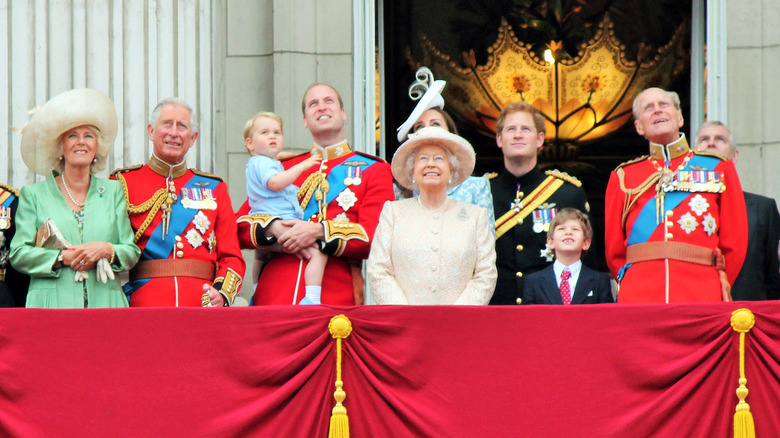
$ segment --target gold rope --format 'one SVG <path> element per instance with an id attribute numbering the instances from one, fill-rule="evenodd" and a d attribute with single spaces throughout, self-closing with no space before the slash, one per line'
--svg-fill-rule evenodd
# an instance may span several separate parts
<path id="1" fill-rule="evenodd" d="M 733 330 L 739 333 L 739 370 L 740 374 L 739 381 L 739 386 L 736 391 L 737 396 L 739 400 L 736 409 L 734 417 L 734 438 L 755 438 L 755 429 L 753 417 L 748 404 L 745 400 L 749 392 L 746 386 L 747 380 L 745 376 L 745 335 L 755 324 L 755 318 L 752 312 L 745 308 L 741 308 L 732 312 L 731 323 Z"/>
<path id="2" fill-rule="evenodd" d="M 162 188 L 155 192 L 150 199 L 138 205 L 132 205 L 129 201 L 129 193 L 126 180 L 121 173 L 117 173 L 116 176 L 117 180 L 121 183 L 127 203 L 127 212 L 133 214 L 149 212 L 144 221 L 135 233 L 134 236 L 134 242 L 138 242 L 138 241 L 150 224 L 164 202 L 168 193 L 166 189 Z"/>
<path id="3" fill-rule="evenodd" d="M 301 186 L 297 194 L 300 204 L 302 210 L 306 210 L 305 209 L 316 190 L 325 179 L 326 175 L 322 171 L 317 171 L 308 176 Z"/>
<path id="4" fill-rule="evenodd" d="M 346 408 L 342 404 L 346 396 L 343 386 L 342 375 L 342 339 L 346 339 L 350 334 L 352 330 L 351 322 L 345 315 L 341 314 L 331 318 L 328 328 L 331 335 L 336 341 L 336 377 L 334 397 L 336 401 L 336 405 L 332 408 L 332 415 L 330 421 L 329 438 L 349 438 L 349 426 Z"/>
<path id="5" fill-rule="evenodd" d="M 624 193 L 625 197 L 621 221 L 623 227 L 625 227 L 627 216 L 631 208 L 646 191 L 659 181 L 662 174 L 662 170 L 659 170 L 650 175 L 645 181 L 635 188 L 629 190 L 625 185 L 625 174 L 622 168 L 616 170 L 621 189 Z"/>

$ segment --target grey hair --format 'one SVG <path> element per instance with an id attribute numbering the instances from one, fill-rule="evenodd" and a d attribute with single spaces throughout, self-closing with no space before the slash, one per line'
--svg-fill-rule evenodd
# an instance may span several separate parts
<path id="1" fill-rule="evenodd" d="M 90 173 L 94 174 L 104 169 L 107 163 L 107 159 L 109 148 L 105 147 L 105 141 L 101 132 L 95 125 L 83 125 L 92 130 L 95 135 L 97 145 L 95 159 L 90 165 Z M 64 132 L 58 137 L 56 153 L 50 158 L 50 162 L 51 168 L 62 174 L 65 163 L 63 158 L 63 144 L 64 134 L 70 130 Z M 105 151 L 106 153 L 102 155 L 101 151 Z"/>
<path id="2" fill-rule="evenodd" d="M 681 110 L 681 102 L 678 93 L 672 91 L 668 91 L 658 87 L 652 87 L 644 90 L 637 95 L 633 101 L 632 107 L 634 119 L 638 121 L 640 110 L 639 105 L 639 101 L 643 94 L 651 90 L 659 90 L 664 92 L 668 94 L 671 99 L 677 110 Z"/>
<path id="3" fill-rule="evenodd" d="M 703 123 L 699 128 L 697 132 L 696 139 L 694 139 L 694 142 L 698 142 L 698 135 L 701 130 L 707 127 L 714 126 L 719 126 L 724 128 L 728 132 L 730 145 L 732 150 L 736 150 L 737 146 L 734 140 L 733 135 L 730 129 L 723 122 L 716 120 L 712 121 L 708 121 Z"/>
<path id="4" fill-rule="evenodd" d="M 461 165 L 459 160 L 447 147 L 442 147 L 445 151 L 452 173 L 451 181 L 447 185 L 448 190 L 453 187 L 452 181 L 458 181 L 461 170 Z M 415 150 L 415 151 L 407 156 L 404 168 L 408 175 L 412 176 L 412 187 L 414 192 L 419 192 L 419 185 L 414 181 L 413 174 L 414 161 L 417 157 L 417 154 L 419 150 L 419 145 Z"/>
<path id="5" fill-rule="evenodd" d="M 149 124 L 154 127 L 156 127 L 162 108 L 169 105 L 174 105 L 186 108 L 190 113 L 190 128 L 191 132 L 198 132 L 198 122 L 197 117 L 192 107 L 183 100 L 177 97 L 170 97 L 162 100 L 157 104 L 150 115 Z"/>

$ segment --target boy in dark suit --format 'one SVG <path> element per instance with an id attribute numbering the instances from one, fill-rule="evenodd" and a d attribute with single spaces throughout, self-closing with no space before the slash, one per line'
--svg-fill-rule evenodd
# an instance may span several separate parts
<path id="1" fill-rule="evenodd" d="M 582 253 L 590 248 L 593 231 L 587 216 L 579 210 L 572 208 L 565 208 L 557 212 L 553 219 L 547 234 L 547 244 L 550 250 L 554 250 L 556 261 L 550 266 L 525 278 L 523 304 L 581 304 L 614 303 L 608 275 L 589 268 L 581 263 Z"/>

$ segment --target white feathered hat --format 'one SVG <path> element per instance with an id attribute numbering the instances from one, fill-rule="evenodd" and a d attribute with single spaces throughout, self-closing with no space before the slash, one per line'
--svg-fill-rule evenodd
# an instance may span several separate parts
<path id="1" fill-rule="evenodd" d="M 89 125 L 97 127 L 98 142 L 97 161 L 92 167 L 92 172 L 98 172 L 105 167 L 107 156 L 113 145 L 117 134 L 117 114 L 112 100 L 105 94 L 93 89 L 83 88 L 66 91 L 52 98 L 36 111 L 22 131 L 21 150 L 22 157 L 26 165 L 37 174 L 46 175 L 53 170 L 58 158 L 58 145 L 60 137 L 63 133 L 78 126 Z"/>

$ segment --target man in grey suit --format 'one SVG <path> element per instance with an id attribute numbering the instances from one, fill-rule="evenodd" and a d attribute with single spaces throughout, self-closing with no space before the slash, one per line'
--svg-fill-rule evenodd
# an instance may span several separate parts
<path id="1" fill-rule="evenodd" d="M 780 299 L 780 261 L 778 257 L 778 243 L 780 239 L 780 216 L 774 199 L 743 191 L 745 198 L 749 233 L 746 257 L 741 270 L 731 289 L 732 300 L 773 300 Z M 700 150 L 719 153 L 736 163 L 739 152 L 734 144 L 730 129 L 719 121 L 708 121 L 700 127 L 696 137 L 696 147 Z"/>

